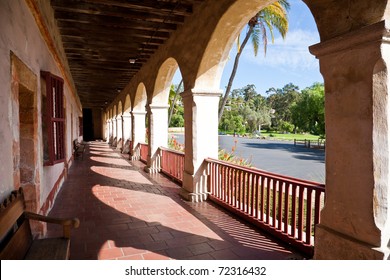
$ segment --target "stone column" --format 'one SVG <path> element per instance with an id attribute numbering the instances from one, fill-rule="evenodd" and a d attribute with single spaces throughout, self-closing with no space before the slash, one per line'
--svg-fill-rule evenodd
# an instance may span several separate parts
<path id="1" fill-rule="evenodd" d="M 139 160 L 140 156 L 139 151 L 139 143 L 144 143 L 145 141 L 145 118 L 146 112 L 134 112 L 134 110 L 131 114 L 132 120 L 132 147 L 130 147 L 130 156 L 132 160 Z"/>
<path id="2" fill-rule="evenodd" d="M 113 118 L 113 140 L 111 144 L 114 147 L 118 146 L 117 145 L 118 138 L 117 137 L 117 118 L 115 118 L 117 117 Z"/>
<path id="3" fill-rule="evenodd" d="M 132 123 L 131 119 L 131 115 L 128 113 L 126 113 L 126 114 L 122 116 L 123 126 L 123 139 L 126 140 L 131 139 Z"/>
<path id="4" fill-rule="evenodd" d="M 107 141 L 109 145 L 111 145 L 113 141 L 113 121 L 114 120 L 110 119 L 108 121 L 108 127 L 109 127 L 108 131 L 109 137 L 108 136 L 108 141 Z"/>
<path id="5" fill-rule="evenodd" d="M 149 173 L 155 173 L 159 172 L 161 168 L 160 163 L 160 156 L 158 153 L 158 149 L 160 146 L 167 147 L 168 145 L 168 110 L 169 106 L 165 105 L 158 105 L 149 104 L 147 106 L 148 116 L 149 130 L 148 139 L 149 149 L 147 165 L 144 170 Z"/>
<path id="6" fill-rule="evenodd" d="M 389 217 L 390 205 L 389 195 L 390 165 L 389 160 L 390 156 L 389 127 L 390 123 L 389 108 L 389 91 L 388 68 L 390 61 L 389 31 L 384 21 L 311 47 L 310 51 L 319 58 L 321 72 L 324 76 L 326 96 L 326 199 L 325 206 L 321 213 L 321 220 L 316 229 L 315 242 L 315 259 L 389 259 L 390 225 Z"/>
<path id="7" fill-rule="evenodd" d="M 183 184 L 181 195 L 186 199 L 195 202 L 203 201 L 207 199 L 208 188 L 207 183 L 206 165 L 203 160 L 209 157 L 218 159 L 218 110 L 219 98 L 222 92 L 208 92 L 198 91 L 193 89 L 182 94 L 184 106 L 185 130 L 185 162 Z"/>
<path id="8" fill-rule="evenodd" d="M 107 142 L 109 137 L 109 133 L 108 120 L 107 120 L 104 122 L 103 123 L 104 138 L 104 142 L 105 141 Z"/>
<path id="9" fill-rule="evenodd" d="M 117 144 L 116 149 L 118 150 L 122 149 L 123 145 L 123 127 L 122 116 L 118 116 L 117 119 Z"/>
<path id="10" fill-rule="evenodd" d="M 126 114 L 122 115 L 123 131 L 123 141 L 124 145 L 122 151 L 122 153 L 126 153 L 126 154 L 130 152 L 131 131 L 131 115 L 128 113 L 124 113 Z"/>

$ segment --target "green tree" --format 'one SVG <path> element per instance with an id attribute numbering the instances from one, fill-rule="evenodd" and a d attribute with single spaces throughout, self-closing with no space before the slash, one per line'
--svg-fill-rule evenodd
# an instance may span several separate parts
<path id="1" fill-rule="evenodd" d="M 299 99 L 292 107 L 292 114 L 293 124 L 301 130 L 305 132 L 309 132 L 318 135 L 325 135 L 325 100 L 324 85 L 321 83 L 315 83 L 311 86 L 303 90 Z"/>
<path id="2" fill-rule="evenodd" d="M 269 125 L 271 121 L 270 109 L 267 105 L 266 98 L 257 93 L 254 85 L 247 85 L 247 86 L 232 91 L 232 96 L 228 98 L 226 109 L 219 124 L 220 130 L 225 130 L 234 131 L 238 133 L 242 133 L 246 131 L 251 132 L 260 129 L 262 125 Z"/>
<path id="3" fill-rule="evenodd" d="M 171 85 L 169 97 L 169 101 L 170 109 L 169 107 L 168 125 L 171 127 L 183 127 L 184 125 L 184 108 L 183 108 L 180 94 L 182 91 L 182 80 L 177 86 L 175 85 Z"/>
<path id="4" fill-rule="evenodd" d="M 249 21 L 247 25 L 248 29 L 244 39 L 240 45 L 239 36 L 237 42 L 237 52 L 235 58 L 234 64 L 225 93 L 219 108 L 219 121 L 221 120 L 225 106 L 227 102 L 230 92 L 238 67 L 240 57 L 248 41 L 251 40 L 253 46 L 255 57 L 257 55 L 260 44 L 262 43 L 264 47 L 264 54 L 266 54 L 268 41 L 268 33 L 271 37 L 273 43 L 274 41 L 274 27 L 284 39 L 288 30 L 288 23 L 287 12 L 291 6 L 287 0 L 280 0 L 266 7 L 260 11 L 253 17 Z"/>
<path id="5" fill-rule="evenodd" d="M 270 88 L 265 92 L 268 94 L 267 101 L 268 106 L 274 110 L 272 122 L 272 126 L 277 129 L 281 128 L 281 124 L 285 125 L 285 123 L 292 123 L 292 113 L 291 111 L 292 105 L 296 103 L 298 99 L 300 94 L 299 87 L 291 83 L 289 83 L 281 89 Z"/>

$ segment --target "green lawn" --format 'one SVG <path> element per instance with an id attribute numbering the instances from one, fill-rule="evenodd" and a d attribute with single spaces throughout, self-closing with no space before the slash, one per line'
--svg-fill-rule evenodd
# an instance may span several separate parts
<path id="1" fill-rule="evenodd" d="M 265 137 L 267 139 L 282 140 L 293 141 L 294 139 L 301 140 L 309 140 L 314 141 L 318 140 L 320 136 L 316 135 L 308 134 L 309 133 L 301 134 L 286 133 L 268 132 L 262 129 L 261 133 L 261 137 Z M 234 131 L 221 131 L 224 133 L 222 134 L 233 135 Z M 249 137 L 256 137 L 256 135 L 248 133 L 245 134 Z"/>
<path id="2" fill-rule="evenodd" d="M 271 139 L 284 140 L 288 140 L 293 141 L 294 139 L 301 140 L 306 140 L 304 139 L 311 140 L 318 140 L 320 136 L 316 135 L 308 134 L 292 134 L 294 133 L 287 134 L 270 132 L 262 131 L 261 134 L 262 137 L 265 137 Z"/>

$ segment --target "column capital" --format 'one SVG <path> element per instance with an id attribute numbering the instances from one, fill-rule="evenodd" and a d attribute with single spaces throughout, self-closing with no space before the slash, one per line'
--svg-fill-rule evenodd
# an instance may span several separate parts
<path id="1" fill-rule="evenodd" d="M 147 103 L 146 108 L 152 110 L 164 109 L 168 109 L 170 107 L 169 105 L 153 104 L 148 104 Z"/>
<path id="2" fill-rule="evenodd" d="M 138 115 L 139 116 L 146 115 L 146 111 L 133 111 L 132 110 L 131 115 Z"/>
<path id="3" fill-rule="evenodd" d="M 218 98 L 223 94 L 223 90 L 219 89 L 211 89 L 213 90 L 208 89 L 204 89 L 194 88 L 194 89 L 183 91 L 185 92 L 181 93 L 182 98 L 185 98 L 195 96 L 214 97 L 218 97 Z"/>
<path id="4" fill-rule="evenodd" d="M 356 48 L 356 47 L 373 43 L 390 43 L 390 22 L 385 20 L 380 22 L 379 22 L 348 33 L 311 46 L 309 48 L 310 53 L 314 55 L 318 58 L 331 54 L 348 50 Z"/>

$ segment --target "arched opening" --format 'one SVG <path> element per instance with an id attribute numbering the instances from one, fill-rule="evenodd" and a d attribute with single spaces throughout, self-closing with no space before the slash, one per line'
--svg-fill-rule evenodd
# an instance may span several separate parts
<path id="1" fill-rule="evenodd" d="M 122 116 L 123 128 L 123 143 L 122 153 L 127 154 L 130 152 L 130 148 L 131 144 L 130 142 L 132 138 L 131 133 L 132 129 L 131 124 L 131 101 L 130 96 L 128 93 L 125 98 L 124 107 L 123 106 L 124 111 Z"/>
<path id="2" fill-rule="evenodd" d="M 118 139 L 118 135 L 117 118 L 118 113 L 117 109 L 117 105 L 114 105 L 112 112 L 112 119 L 113 125 L 112 123 L 113 140 L 111 144 L 113 148 L 117 146 Z"/>
<path id="3" fill-rule="evenodd" d="M 172 58 L 167 58 L 159 68 L 155 82 L 153 95 L 151 100 L 147 106 L 148 136 L 148 144 L 149 152 L 147 166 L 147 172 L 156 172 L 160 171 L 160 155 L 156 152 L 158 152 L 159 147 L 168 147 L 168 120 L 169 98 L 173 77 L 178 67 L 176 60 Z"/>
<path id="4" fill-rule="evenodd" d="M 131 140 L 132 138 L 130 149 L 130 155 L 131 159 L 140 159 L 141 154 L 141 145 L 147 141 L 146 133 L 146 108 L 145 108 L 147 100 L 147 94 L 145 85 L 141 82 L 137 87 L 137 89 L 134 97 L 134 101 L 132 104 L 133 108 L 131 112 L 132 126 L 132 135 Z"/>
<path id="5" fill-rule="evenodd" d="M 117 144 L 116 148 L 120 150 L 122 149 L 123 145 L 123 120 L 122 118 L 123 114 L 123 110 L 122 101 L 119 101 L 118 104 L 118 109 L 116 118 L 117 122 Z"/>
<path id="6" fill-rule="evenodd" d="M 252 37 L 241 51 L 239 61 L 222 116 L 219 122 L 219 147 L 225 151 L 220 156 L 233 152 L 236 158 L 228 158 L 233 161 L 251 165 L 260 169 L 289 176 L 325 184 L 325 150 L 324 94 L 323 79 L 320 72 L 318 60 L 309 53 L 308 47 L 319 42 L 319 36 L 313 16 L 307 6 L 301 1 L 290 1 L 291 5 L 287 15 L 289 24 L 288 31 L 284 39 L 275 29 L 274 34 L 274 42 L 272 42 L 269 31 L 267 31 L 268 37 L 267 51 L 264 50 L 264 42 L 259 43 L 256 57 Z M 220 82 L 225 95 L 234 66 L 237 53 L 237 44 L 233 44 Z M 292 158 L 287 153 L 279 158 L 273 158 L 274 150 L 267 147 L 278 145 L 279 150 L 289 149 L 297 156 Z M 245 24 L 240 35 L 241 45 L 248 31 L 248 24 Z M 306 141 L 306 149 L 300 150 L 305 143 L 294 146 L 294 138 L 298 141 Z M 248 140 L 252 146 L 248 146 Z M 289 165 L 284 164 L 291 161 Z"/>
<path id="7" fill-rule="evenodd" d="M 215 107 L 210 108 L 211 101 L 216 99 L 211 93 L 217 93 L 219 89 L 224 67 L 226 63 L 233 44 L 243 28 L 247 25 L 251 18 L 267 5 L 276 1 L 236 1 L 221 18 L 215 29 L 203 56 L 200 64 L 194 89 L 192 89 L 192 95 L 187 98 L 188 107 L 192 108 L 192 115 L 190 115 L 192 128 L 190 142 L 193 148 L 185 151 L 193 154 L 193 158 L 201 158 L 202 160 L 195 165 L 193 160 L 190 162 L 186 161 L 187 173 L 191 175 L 194 180 L 192 189 L 187 190 L 190 192 L 199 187 L 202 183 L 202 178 L 199 172 L 202 168 L 203 158 L 206 158 L 203 147 L 209 147 L 218 143 L 217 128 L 219 124 L 212 123 L 214 118 L 215 111 Z M 262 102 L 266 102 L 266 98 L 261 96 L 257 99 L 249 94 L 239 106 L 253 110 L 253 118 L 260 118 L 260 110 L 263 110 Z M 259 138 L 253 140 L 248 137 L 242 142 L 245 149 L 254 148 L 246 154 L 248 157 L 258 152 L 260 146 L 264 144 Z M 247 209 L 254 207 L 255 203 L 250 204 L 250 201 L 255 201 L 255 191 L 246 189 L 242 192 L 251 192 L 250 196 L 248 202 L 241 200 L 242 198 L 238 196 L 233 198 L 238 200 L 231 204 L 241 205 L 245 204 Z M 273 210 L 266 213 L 266 216 L 273 216 L 274 221 L 276 218 L 275 211 L 276 208 L 287 213 L 292 209 L 288 204 L 285 210 L 283 204 L 276 201 L 272 206 Z M 230 160 L 233 152 L 239 152 L 234 145 L 238 142 L 234 137 L 237 131 L 234 129 L 229 137 L 232 144 L 226 154 L 226 159 Z M 232 121 L 241 122 L 240 126 L 245 127 L 252 119 L 247 119 L 247 124 L 244 123 L 247 112 L 242 110 L 237 115 L 237 119 Z M 295 197 L 288 197 L 289 191 L 282 188 L 282 183 L 278 184 L 278 191 L 273 194 L 279 197 L 287 193 L 287 200 L 295 200 Z M 258 174 L 251 174 L 246 178 L 253 178 L 243 183 L 249 186 L 257 185 L 251 181 L 256 176 L 262 176 Z M 310 243 L 314 230 L 308 228 L 305 242 Z M 270 208 L 270 202 L 257 200 L 257 207 L 265 207 L 266 203 Z M 313 201 L 311 195 L 301 199 L 305 201 Z M 253 121 L 254 125 L 252 131 L 259 129 L 259 125 Z M 228 184 L 223 186 L 221 191 L 224 192 L 230 186 Z M 294 229 L 296 227 L 288 221 L 284 223 Z M 203 192 L 210 191 L 212 197 L 220 194 L 213 193 L 210 189 Z M 210 147 L 208 157 L 214 151 Z M 229 192 L 233 193 L 237 190 L 233 187 Z M 219 176 L 226 176 L 220 173 L 215 180 L 218 181 Z M 272 107 L 268 112 L 270 120 Z M 228 199 L 226 195 L 223 199 L 232 200 L 232 196 Z M 203 122 L 203 125 L 197 125 L 196 122 Z M 274 156 L 271 156 L 268 161 L 274 160 Z M 241 161 L 235 161 L 235 163 L 246 163 Z M 232 180 L 242 180 L 234 177 Z M 280 225 L 282 217 L 278 218 Z M 306 45 L 306 53 L 310 53 L 309 52 Z M 293 237 L 290 239 L 294 239 L 293 233 L 289 232 Z M 269 147 L 275 147 L 274 143 Z M 276 182 L 276 179 L 272 179 L 272 182 Z M 223 140 L 227 137 L 223 135 Z M 229 201 L 224 201 L 224 203 L 229 203 Z M 204 139 L 207 134 L 207 140 Z M 192 172 L 191 168 L 196 170 Z M 222 198 L 218 196 L 217 200 Z M 259 103 L 255 105 L 255 101 Z M 196 121 L 192 120 L 196 117 Z M 265 184 L 261 187 L 265 188 Z M 246 132 L 246 130 L 240 132 Z"/>
<path id="8" fill-rule="evenodd" d="M 184 85 L 183 78 L 179 67 L 176 71 L 172 80 L 169 97 L 169 103 L 168 122 L 169 126 L 168 133 L 169 131 L 168 147 L 175 150 L 179 151 L 184 152 L 184 140 L 185 136 L 184 117 L 184 105 L 182 100 L 181 95 L 184 91 Z"/>

